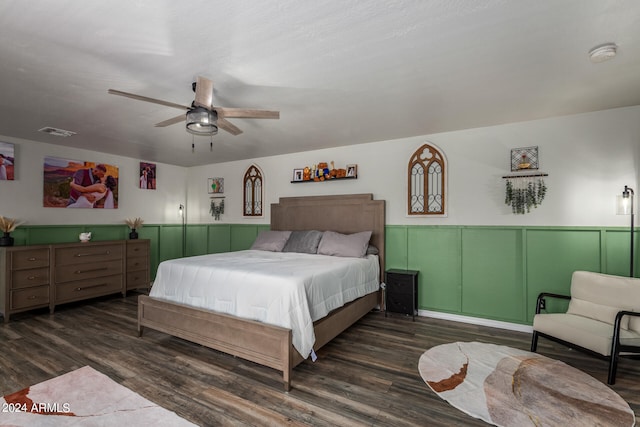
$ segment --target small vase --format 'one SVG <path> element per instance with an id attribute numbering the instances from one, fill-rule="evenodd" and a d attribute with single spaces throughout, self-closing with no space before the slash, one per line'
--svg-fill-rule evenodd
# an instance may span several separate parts
<path id="1" fill-rule="evenodd" d="M 134 239 L 138 239 L 138 234 L 136 230 L 137 229 L 131 229 L 131 232 L 129 234 L 129 238 L 133 240 Z"/>
<path id="2" fill-rule="evenodd" d="M 9 232 L 4 232 L 3 236 L 1 237 L 0 238 L 0 246 L 13 246 L 14 242 L 14 238 L 10 236 Z"/>

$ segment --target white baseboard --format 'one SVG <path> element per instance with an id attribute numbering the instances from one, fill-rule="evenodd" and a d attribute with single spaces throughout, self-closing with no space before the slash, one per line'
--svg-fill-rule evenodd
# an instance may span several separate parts
<path id="1" fill-rule="evenodd" d="M 425 310 L 419 310 L 417 315 L 421 316 L 434 318 L 464 323 L 510 330 L 528 333 L 532 333 L 533 331 L 532 326 L 494 320 L 461 315 Z"/>

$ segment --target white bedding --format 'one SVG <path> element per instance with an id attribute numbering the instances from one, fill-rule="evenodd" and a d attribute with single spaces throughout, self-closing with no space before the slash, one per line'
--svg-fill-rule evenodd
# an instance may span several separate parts
<path id="1" fill-rule="evenodd" d="M 315 340 L 313 322 L 324 317 L 331 311 L 362 296 L 377 291 L 379 287 L 379 261 L 377 255 L 369 255 L 365 258 L 351 258 L 309 254 L 247 250 L 191 257 L 165 261 L 160 264 L 150 293 L 152 297 L 212 310 L 291 329 L 294 348 L 306 359 L 311 353 Z"/>

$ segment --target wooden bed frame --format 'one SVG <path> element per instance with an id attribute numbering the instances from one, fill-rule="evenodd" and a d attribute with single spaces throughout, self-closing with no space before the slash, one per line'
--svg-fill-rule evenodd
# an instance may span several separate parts
<path id="1" fill-rule="evenodd" d="M 292 333 L 289 329 L 157 299 L 141 294 L 138 301 L 138 334 L 142 336 L 143 328 L 147 327 L 278 370 L 282 372 L 285 391 L 290 391 L 292 369 L 305 359 L 292 347 Z M 380 282 L 384 277 L 385 241 L 385 201 L 373 199 L 372 193 L 349 195 L 297 197 L 281 198 L 279 203 L 271 205 L 271 230 L 331 230 L 345 234 L 372 230 L 371 244 L 378 248 L 380 263 Z M 360 298 L 332 312 L 326 317 L 315 322 L 314 329 L 316 340 L 314 347 L 316 351 L 377 306 L 381 306 L 381 291 Z"/>

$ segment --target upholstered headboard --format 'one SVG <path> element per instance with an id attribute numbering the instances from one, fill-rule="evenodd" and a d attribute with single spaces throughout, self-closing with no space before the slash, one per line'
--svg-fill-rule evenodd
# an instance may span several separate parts
<path id="1" fill-rule="evenodd" d="M 314 196 L 300 197 L 288 197 L 280 198 L 279 203 L 271 204 L 271 230 L 316 230 L 325 231 L 330 230 L 345 234 L 367 231 L 372 231 L 371 243 L 379 250 L 381 282 L 384 276 L 385 244 L 385 200 L 374 200 L 372 194 L 350 194 L 348 195 Z"/>

